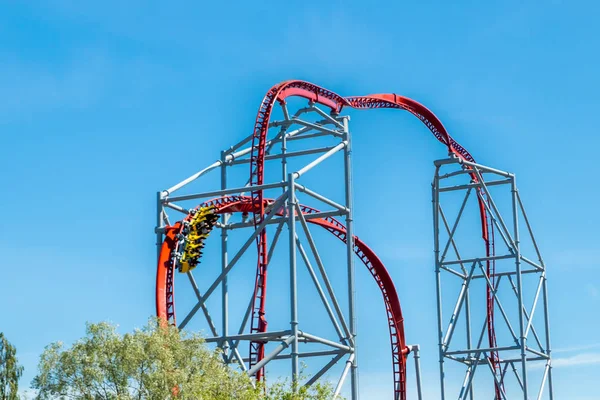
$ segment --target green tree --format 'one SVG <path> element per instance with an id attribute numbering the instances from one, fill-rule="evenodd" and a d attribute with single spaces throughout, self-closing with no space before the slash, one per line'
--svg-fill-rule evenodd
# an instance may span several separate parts
<path id="1" fill-rule="evenodd" d="M 332 398 L 330 385 L 317 385 L 294 395 L 285 384 L 277 384 L 265 391 L 260 387 L 255 388 L 250 377 L 227 366 L 218 350 L 210 350 L 202 337 L 197 334 L 181 332 L 172 326 L 162 326 L 153 319 L 146 327 L 121 336 L 114 326 L 108 323 L 88 324 L 85 337 L 79 340 L 66 350 L 60 342 L 48 345 L 40 358 L 39 370 L 31 385 L 38 390 L 38 399 L 49 399 L 62 398 L 88 400 L 104 399 L 109 400 L 160 399 L 228 400 L 234 399 L 247 400 L 269 399 L 296 400 L 322 400 Z"/>
<path id="2" fill-rule="evenodd" d="M 0 400 L 14 400 L 18 399 L 18 383 L 23 371 L 23 367 L 18 364 L 18 360 L 16 357 L 16 350 L 6 338 L 2 332 L 0 332 Z"/>

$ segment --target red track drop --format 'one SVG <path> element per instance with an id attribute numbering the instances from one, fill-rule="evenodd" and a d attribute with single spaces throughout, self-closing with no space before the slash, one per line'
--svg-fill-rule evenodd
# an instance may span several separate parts
<path id="1" fill-rule="evenodd" d="M 370 248 L 355 235 L 354 240 L 354 250 L 356 254 L 367 268 L 377 283 L 382 293 L 385 304 L 391 343 L 394 381 L 399 383 L 394 386 L 395 398 L 406 399 L 406 361 L 407 349 L 405 340 L 403 319 L 399 299 L 391 277 L 382 262 Z M 172 226 L 166 227 L 166 237 L 162 246 L 157 269 L 156 302 L 156 311 L 158 317 L 175 324 L 175 313 L 173 299 L 173 283 L 174 270 L 171 260 L 171 256 L 175 243 L 175 237 L 182 224 L 178 222 Z M 228 196 L 211 200 L 200 205 L 204 207 L 212 205 L 216 206 L 219 213 L 251 212 L 253 208 L 253 202 L 251 197 L 243 196 Z M 308 219 L 307 222 L 320 226 L 330 232 L 345 243 L 347 239 L 345 226 L 332 217 L 314 219 Z M 307 206 L 301 205 L 302 214 L 312 214 L 320 211 Z M 263 206 L 267 206 L 274 201 L 265 198 Z"/>

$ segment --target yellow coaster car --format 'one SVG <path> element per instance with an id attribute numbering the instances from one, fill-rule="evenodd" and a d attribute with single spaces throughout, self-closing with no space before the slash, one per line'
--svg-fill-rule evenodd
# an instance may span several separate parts
<path id="1" fill-rule="evenodd" d="M 187 273 L 196 267 L 202 254 L 201 250 L 205 244 L 204 242 L 208 237 L 219 217 L 216 213 L 216 206 L 210 206 L 208 207 L 200 207 L 199 209 L 190 211 L 191 218 L 187 221 L 186 228 L 180 243 L 183 248 L 181 258 L 178 264 L 178 269 L 180 273 Z"/>

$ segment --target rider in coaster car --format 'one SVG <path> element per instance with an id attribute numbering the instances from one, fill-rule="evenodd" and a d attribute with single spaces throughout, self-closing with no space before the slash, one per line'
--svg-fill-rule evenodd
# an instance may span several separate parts
<path id="1" fill-rule="evenodd" d="M 179 240 L 183 239 L 183 243 L 184 247 L 182 256 L 179 267 L 179 271 L 185 273 L 195 268 L 200 261 L 198 260 L 203 254 L 201 250 L 205 245 L 204 241 L 208 236 L 219 217 L 214 206 L 200 207 L 199 209 L 190 211 L 191 220 L 184 222 L 183 237 Z"/>

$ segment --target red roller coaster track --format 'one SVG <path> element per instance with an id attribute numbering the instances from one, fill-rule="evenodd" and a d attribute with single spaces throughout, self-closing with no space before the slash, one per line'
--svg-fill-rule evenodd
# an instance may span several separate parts
<path id="1" fill-rule="evenodd" d="M 330 108 L 333 113 L 339 113 L 345 106 L 357 109 L 367 109 L 390 108 L 406 110 L 421 120 L 439 141 L 447 146 L 449 153 L 467 161 L 475 161 L 468 151 L 454 140 L 448 133 L 441 122 L 429 109 L 412 99 L 394 94 L 376 94 L 367 96 L 343 97 L 333 92 L 305 81 L 291 80 L 273 86 L 266 94 L 258 110 L 253 132 L 250 171 L 250 182 L 252 186 L 263 184 L 266 144 L 270 118 L 275 102 L 284 103 L 288 97 L 295 96 L 302 97 Z M 255 291 L 255 299 L 259 304 L 255 304 L 251 328 L 256 332 L 264 332 L 267 327 L 264 322 L 268 256 L 267 232 L 263 230 L 257 238 L 258 261 Z M 482 237 L 485 243 L 487 256 L 494 254 L 493 230 L 489 229 L 491 222 L 488 217 L 485 205 L 485 195 L 479 190 L 479 208 L 481 219 Z M 490 347 L 496 347 L 496 340 L 494 328 L 494 298 L 489 286 L 487 290 L 488 337 Z M 263 222 L 265 214 L 263 198 L 263 190 L 254 190 L 252 194 L 255 227 Z M 250 352 L 258 356 L 257 361 L 264 357 L 263 343 L 252 342 Z M 500 367 L 497 353 L 492 352 L 490 360 L 494 370 L 498 371 Z M 495 267 L 494 262 L 487 261 L 487 273 L 494 281 Z M 496 385 L 496 397 L 500 399 L 500 386 Z M 471 173 L 471 177 L 476 183 L 477 177 Z"/>
<path id="2" fill-rule="evenodd" d="M 401 383 L 395 386 L 395 398 L 405 399 L 406 387 L 406 380 L 405 359 L 408 352 L 405 340 L 403 319 L 397 293 L 390 275 L 382 262 L 370 248 L 355 235 L 354 240 L 354 252 L 361 260 L 376 281 L 382 293 L 387 313 L 391 344 L 394 381 Z M 175 238 L 182 228 L 182 224 L 179 222 L 166 228 L 165 237 L 161 250 L 157 269 L 156 310 L 158 317 L 175 324 L 175 315 L 173 291 L 174 266 L 172 262 L 171 254 L 175 247 Z M 219 214 L 236 212 L 247 213 L 253 211 L 252 200 L 249 196 L 228 196 L 209 200 L 198 207 L 216 206 Z M 345 226 L 333 217 L 310 219 L 306 220 L 325 229 L 345 243 L 347 239 Z M 320 212 L 312 207 L 301 205 L 302 214 L 312 214 Z M 272 204 L 274 200 L 264 199 L 265 206 Z M 278 214 L 283 216 L 284 212 L 281 209 Z"/>
<path id="3" fill-rule="evenodd" d="M 345 107 L 360 109 L 390 108 L 406 110 L 421 120 L 438 140 L 447 147 L 449 153 L 467 161 L 476 162 L 470 153 L 450 136 L 438 118 L 424 106 L 414 100 L 394 94 L 377 94 L 368 96 L 344 97 L 310 83 L 296 80 L 281 83 L 271 88 L 264 98 L 259 109 L 253 131 L 250 170 L 251 174 L 250 185 L 255 186 L 263 184 L 266 145 L 269 123 L 273 107 L 276 102 L 284 104 L 287 97 L 295 96 L 302 97 L 330 108 L 336 115 Z M 367 267 L 382 290 L 388 318 L 392 348 L 395 399 L 406 400 L 406 385 L 405 362 L 408 351 L 405 344 L 402 314 L 395 287 L 387 271 L 375 253 L 356 237 L 354 237 L 354 251 Z M 173 268 L 169 257 L 175 242 L 175 236 L 182 225 L 177 223 L 166 229 L 157 272 L 156 304 L 158 316 L 175 323 Z M 251 332 L 266 332 L 265 310 L 268 257 L 268 245 L 266 231 L 262 230 L 257 239 L 258 259 L 254 293 L 254 306 L 251 323 Z M 262 190 L 253 190 L 250 197 L 233 196 L 215 199 L 202 205 L 216 205 L 220 213 L 241 212 L 253 212 L 255 226 L 261 224 L 265 217 L 265 209 L 272 200 L 264 199 Z M 486 197 L 480 189 L 478 199 L 482 235 L 488 257 L 494 253 L 493 229 L 485 207 Z M 497 347 L 494 329 L 494 297 L 488 285 L 486 298 L 489 347 Z M 347 240 L 345 227 L 333 218 L 309 220 L 328 230 L 343 241 Z M 251 365 L 264 358 L 264 344 L 260 342 L 250 342 Z M 495 271 L 494 262 L 487 261 L 487 272 L 493 284 Z M 499 369 L 498 353 L 491 352 L 490 361 L 495 371 Z M 314 209 L 302 205 L 302 213 L 315 213 Z M 496 398 L 500 398 L 501 387 L 496 383 Z M 472 172 L 471 179 L 477 183 L 478 177 Z M 258 371 L 256 379 L 261 380 L 262 371 Z"/>

